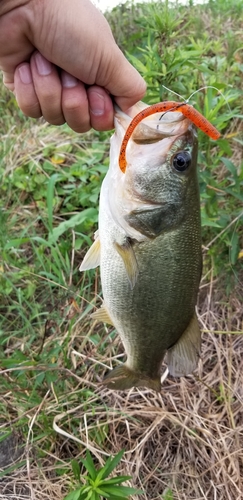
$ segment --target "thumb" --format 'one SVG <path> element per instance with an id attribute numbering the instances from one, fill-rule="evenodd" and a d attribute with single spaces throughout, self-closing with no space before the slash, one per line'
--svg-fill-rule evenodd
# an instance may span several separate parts
<path id="1" fill-rule="evenodd" d="M 130 64 L 116 44 L 114 44 L 113 50 L 106 71 L 106 76 L 104 80 L 102 76 L 100 81 L 104 81 L 103 86 L 108 90 L 110 94 L 114 96 L 115 101 L 122 110 L 125 111 L 141 99 L 146 94 L 146 84 L 144 80 L 135 68 Z"/>

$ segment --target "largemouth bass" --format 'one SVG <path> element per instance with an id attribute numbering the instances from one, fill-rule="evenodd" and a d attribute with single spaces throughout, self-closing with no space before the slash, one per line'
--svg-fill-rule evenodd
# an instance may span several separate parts
<path id="1" fill-rule="evenodd" d="M 117 109 L 115 117 L 115 133 L 111 139 L 110 166 L 101 188 L 99 214 L 99 228 L 94 242 L 79 268 L 83 271 L 100 265 L 101 279 L 104 303 L 93 315 L 94 319 L 113 324 L 122 339 L 127 358 L 125 364 L 117 367 L 106 376 L 103 383 L 111 389 L 122 390 L 137 386 L 144 386 L 160 392 L 161 365 L 166 353 L 169 372 L 172 376 L 181 376 L 191 373 L 197 366 L 200 354 L 201 336 L 195 309 L 202 267 L 199 192 L 197 174 L 197 136 L 195 127 L 189 119 L 180 112 L 157 113 L 138 124 L 126 147 L 126 169 L 124 173 L 119 167 L 119 154 L 123 138 L 131 120 L 139 111 L 146 108 L 145 103 L 139 103 L 131 109 L 130 117 Z"/>

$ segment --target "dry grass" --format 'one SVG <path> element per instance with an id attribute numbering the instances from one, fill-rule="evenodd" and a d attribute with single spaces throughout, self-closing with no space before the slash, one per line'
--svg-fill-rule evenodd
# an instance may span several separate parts
<path id="1" fill-rule="evenodd" d="M 86 337 L 88 324 L 86 318 L 85 329 L 80 337 L 80 326 L 75 328 L 70 344 L 70 355 L 73 361 L 73 374 L 76 382 L 73 386 L 73 399 L 66 399 L 66 412 L 60 411 L 59 403 L 55 397 L 55 387 L 47 394 L 42 403 L 30 416 L 28 440 L 24 455 L 25 465 L 20 469 L 8 475 L 0 484 L 0 499 L 8 500 L 41 499 L 61 499 L 70 483 L 69 473 L 58 477 L 55 473 L 56 462 L 62 463 L 66 457 L 82 457 L 87 447 L 96 457 L 98 463 L 103 465 L 106 455 L 114 454 L 123 448 L 126 452 L 117 472 L 132 475 L 131 485 L 143 488 L 144 494 L 139 497 L 144 500 L 156 500 L 166 497 L 166 492 L 175 500 L 240 500 L 243 496 L 243 343 L 243 315 L 240 297 L 233 296 L 229 303 L 215 298 L 212 285 L 202 285 L 199 315 L 204 332 L 202 356 L 197 374 L 176 380 L 169 377 L 164 381 L 162 395 L 151 391 L 135 389 L 125 393 L 109 391 L 96 384 L 117 356 L 118 339 L 107 346 L 108 360 Z M 35 460 L 35 419 L 43 407 L 46 415 L 53 415 L 55 431 L 60 435 L 52 452 L 46 452 L 45 461 Z M 85 385 L 96 390 L 88 402 L 78 401 L 79 389 Z M 72 347 L 74 342 L 84 344 L 80 357 Z M 84 361 L 87 365 L 85 380 L 78 376 Z"/>

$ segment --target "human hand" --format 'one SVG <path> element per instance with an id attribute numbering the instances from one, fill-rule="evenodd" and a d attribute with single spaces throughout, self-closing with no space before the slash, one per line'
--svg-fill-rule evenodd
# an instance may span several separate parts
<path id="1" fill-rule="evenodd" d="M 28 116 L 35 118 L 44 117 L 49 123 L 60 125 L 66 122 L 75 132 L 86 132 L 92 127 L 99 131 L 113 128 L 114 111 L 112 97 L 124 112 L 144 96 L 146 88 L 145 82 L 121 52 L 115 42 L 108 24 L 104 17 L 89 0 L 8 0 L 0 0 L 0 68 L 3 72 L 3 80 L 5 85 L 14 92 L 20 109 Z"/>

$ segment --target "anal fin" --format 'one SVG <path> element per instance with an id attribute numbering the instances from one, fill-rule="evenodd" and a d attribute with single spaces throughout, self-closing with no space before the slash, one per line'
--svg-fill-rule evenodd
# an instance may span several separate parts
<path id="1" fill-rule="evenodd" d="M 99 322 L 107 323 L 113 326 L 114 326 L 109 314 L 104 303 L 103 302 L 102 306 L 89 316 L 93 319 Z"/>
<path id="2" fill-rule="evenodd" d="M 176 344 L 172 348 L 168 350 L 167 355 L 167 361 L 170 375 L 177 377 L 184 376 L 193 372 L 197 367 L 201 349 L 201 334 L 196 314 L 195 312 L 188 326 Z"/>

